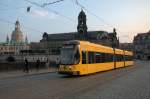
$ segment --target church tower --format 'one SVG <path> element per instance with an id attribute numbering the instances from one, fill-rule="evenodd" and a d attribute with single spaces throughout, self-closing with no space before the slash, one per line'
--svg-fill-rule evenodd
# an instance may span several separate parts
<path id="1" fill-rule="evenodd" d="M 87 21 L 85 13 L 82 9 L 80 13 L 79 12 L 78 20 L 78 24 L 77 28 L 78 34 L 80 37 L 80 38 L 85 40 L 87 35 L 87 28 L 86 21 Z"/>
<path id="2" fill-rule="evenodd" d="M 6 39 L 6 43 L 9 44 L 9 36 L 7 35 Z"/>
<path id="3" fill-rule="evenodd" d="M 17 20 L 15 24 L 15 29 L 12 33 L 11 38 L 11 43 L 22 43 L 23 41 L 23 34 L 20 28 L 20 22 Z"/>
<path id="4" fill-rule="evenodd" d="M 25 43 L 28 44 L 28 39 L 26 35 L 25 39 Z"/>

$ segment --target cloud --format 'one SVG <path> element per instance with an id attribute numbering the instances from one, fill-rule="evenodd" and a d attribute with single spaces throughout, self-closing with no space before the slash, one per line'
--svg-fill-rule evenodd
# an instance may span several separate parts
<path id="1" fill-rule="evenodd" d="M 53 13 L 51 13 L 45 10 L 38 10 L 32 9 L 31 14 L 30 12 L 31 16 L 39 18 L 45 18 L 52 19 L 56 18 L 56 15 Z"/>
<path id="2" fill-rule="evenodd" d="M 49 12 L 47 11 L 45 11 L 33 10 L 32 13 L 33 16 L 44 17 L 48 16 L 49 14 Z"/>

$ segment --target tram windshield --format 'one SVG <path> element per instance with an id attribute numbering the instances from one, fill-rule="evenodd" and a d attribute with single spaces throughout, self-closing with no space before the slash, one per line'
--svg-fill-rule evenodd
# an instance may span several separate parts
<path id="1" fill-rule="evenodd" d="M 69 45 L 71 46 L 66 46 L 61 49 L 61 64 L 63 65 L 64 64 L 65 65 L 78 64 L 80 59 L 80 55 L 78 47 L 73 45 Z"/>

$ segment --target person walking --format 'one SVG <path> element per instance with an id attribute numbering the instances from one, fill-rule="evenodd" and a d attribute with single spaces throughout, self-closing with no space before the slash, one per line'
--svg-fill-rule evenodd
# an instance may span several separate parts
<path id="1" fill-rule="evenodd" d="M 28 73 L 29 71 L 29 66 L 27 58 L 25 58 L 25 62 L 24 63 L 25 65 L 24 72 Z"/>
<path id="2" fill-rule="evenodd" d="M 39 70 L 40 62 L 40 60 L 38 58 L 36 62 L 36 66 L 37 72 Z"/>
<path id="3" fill-rule="evenodd" d="M 49 67 L 49 62 L 48 57 L 45 64 L 47 69 L 51 69 Z"/>

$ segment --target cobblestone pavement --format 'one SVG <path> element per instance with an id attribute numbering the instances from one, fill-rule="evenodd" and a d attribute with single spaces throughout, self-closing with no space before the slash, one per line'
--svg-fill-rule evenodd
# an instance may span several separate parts
<path id="1" fill-rule="evenodd" d="M 24 70 L 18 70 L 8 71 L 4 71 L 0 72 L 0 79 L 3 79 L 15 77 L 26 76 L 33 75 L 44 74 L 42 73 L 56 72 L 57 70 L 57 68 L 56 68 L 50 67 L 52 68 L 45 68 L 37 70 L 35 69 L 30 69 L 28 73 L 24 72 L 22 71 Z"/>
<path id="2" fill-rule="evenodd" d="M 137 61 L 135 65 L 130 67 L 123 68 L 105 72 L 99 73 L 93 75 L 77 77 L 67 76 L 60 75 L 56 73 L 49 73 L 37 75 L 33 75 L 20 77 L 13 78 L 3 79 L 0 80 L 0 99 L 149 99 L 150 97 L 150 66 L 150 62 L 146 61 Z"/>

